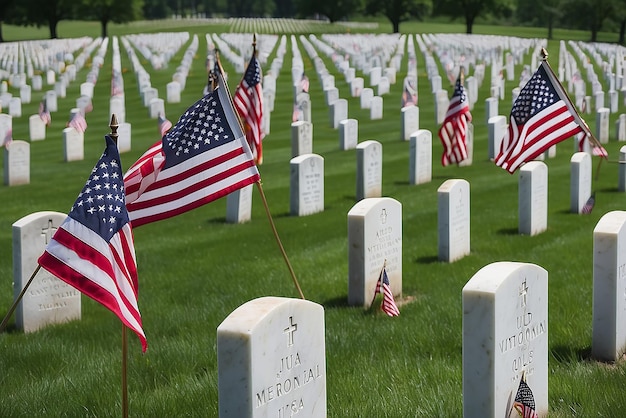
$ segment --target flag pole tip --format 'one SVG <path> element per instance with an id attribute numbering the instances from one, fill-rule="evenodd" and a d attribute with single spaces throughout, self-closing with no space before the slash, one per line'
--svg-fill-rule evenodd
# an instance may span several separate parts
<path id="1" fill-rule="evenodd" d="M 541 52 L 541 56 L 542 60 L 547 61 L 548 55 L 548 53 L 546 49 L 542 47 Z"/>
<path id="2" fill-rule="evenodd" d="M 117 131 L 119 127 L 119 124 L 117 119 L 116 114 L 112 114 L 111 118 L 110 127 L 111 131 L 110 136 L 117 144 L 118 135 Z"/>

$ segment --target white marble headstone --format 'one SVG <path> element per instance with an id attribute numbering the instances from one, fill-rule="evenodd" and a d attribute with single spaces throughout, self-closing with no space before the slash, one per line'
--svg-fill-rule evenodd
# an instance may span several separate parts
<path id="1" fill-rule="evenodd" d="M 118 135 L 118 139 L 117 143 L 119 152 L 123 153 L 131 151 L 132 139 L 132 127 L 130 123 L 124 122 L 120 122 L 122 123 L 118 123 L 118 129 L 117 131 Z"/>
<path id="2" fill-rule="evenodd" d="M 166 85 L 166 98 L 168 103 L 180 103 L 181 99 L 181 84 L 175 81 L 172 81 Z"/>
<path id="3" fill-rule="evenodd" d="M 302 121 L 298 121 L 291 124 L 291 158 L 305 154 L 311 154 L 313 151 L 313 126 L 310 122 Z"/>
<path id="4" fill-rule="evenodd" d="M 408 141 L 413 133 L 419 129 L 420 122 L 419 117 L 419 107 L 412 105 L 401 108 L 401 136 L 403 141 Z"/>
<path id="5" fill-rule="evenodd" d="M 44 140 L 46 137 L 46 125 L 38 114 L 34 114 L 29 117 L 29 136 L 31 141 L 35 141 Z"/>
<path id="6" fill-rule="evenodd" d="M 339 132 L 339 150 L 345 150 L 356 149 L 358 142 L 358 120 L 354 119 L 345 119 L 340 121 Z"/>
<path id="7" fill-rule="evenodd" d="M 294 216 L 304 216 L 313 214 L 324 211 L 324 160 L 322 156 L 314 154 L 306 154 L 290 159 L 290 213 Z"/>
<path id="8" fill-rule="evenodd" d="M 49 112 L 54 112 L 58 111 L 58 102 L 56 92 L 52 90 L 46 92 L 45 97 L 46 103 L 46 107 Z"/>
<path id="9" fill-rule="evenodd" d="M 434 93 L 435 97 L 435 109 L 436 121 L 438 125 L 441 125 L 445 119 L 447 112 L 449 107 L 450 101 L 448 97 L 448 92 L 445 90 L 439 90 Z"/>
<path id="10" fill-rule="evenodd" d="M 153 119 L 158 119 L 159 115 L 164 115 L 165 113 L 165 103 L 163 99 L 159 98 L 154 98 L 150 100 L 148 112 L 150 118 Z"/>
<path id="11" fill-rule="evenodd" d="M 327 417 L 324 309 L 320 304 L 305 300 L 276 297 L 262 297 L 248 302 L 234 310 L 217 328 L 218 392 L 219 418 L 263 418 L 267 417 L 284 418 L 295 416 L 322 418 Z"/>
<path id="12" fill-rule="evenodd" d="M 617 120 L 616 121 L 616 137 L 617 141 L 621 142 L 626 141 L 626 114 L 620 114 Z"/>
<path id="13" fill-rule="evenodd" d="M 87 96 L 91 98 L 93 98 L 94 87 L 95 87 L 93 83 L 91 82 L 85 82 L 80 84 L 80 95 L 83 96 Z"/>
<path id="14" fill-rule="evenodd" d="M 432 134 L 429 130 L 419 129 L 410 136 L 409 175 L 409 183 L 412 185 L 416 185 L 430 182 L 432 179 Z"/>
<path id="15" fill-rule="evenodd" d="M 570 180 L 570 212 L 581 214 L 585 204 L 591 195 L 592 177 L 592 163 L 590 154 L 586 152 L 577 152 L 571 157 L 570 162 L 571 173 Z"/>
<path id="16" fill-rule="evenodd" d="M 488 159 L 493 160 L 500 153 L 501 144 L 507 129 L 507 118 L 502 115 L 498 115 L 488 119 Z"/>
<path id="17" fill-rule="evenodd" d="M 124 96 L 112 96 L 109 101 L 109 121 L 111 118 L 111 116 L 115 114 L 118 122 L 125 122 L 125 118 L 126 114 L 125 109 L 125 100 Z"/>
<path id="18" fill-rule="evenodd" d="M 63 141 L 64 161 L 68 162 L 73 161 L 79 161 L 84 159 L 84 133 L 78 131 L 71 127 L 63 129 Z"/>
<path id="19" fill-rule="evenodd" d="M 609 142 L 609 124 L 610 110 L 604 107 L 597 110 L 596 119 L 596 136 L 599 141 L 604 144 Z"/>
<path id="20" fill-rule="evenodd" d="M 448 179 L 438 189 L 438 257 L 440 261 L 453 262 L 462 258 L 470 253 L 470 191 L 469 182 L 463 179 Z"/>
<path id="21" fill-rule="evenodd" d="M 338 99 L 329 105 L 329 113 L 330 125 L 333 129 L 337 129 L 339 126 L 339 122 L 348 118 L 348 103 L 346 99 Z"/>
<path id="22" fill-rule="evenodd" d="M 10 186 L 30 184 L 30 143 L 22 140 L 12 140 L 4 149 L 4 184 Z"/>
<path id="23" fill-rule="evenodd" d="M 363 199 L 354 205 L 348 213 L 348 272 L 349 276 L 348 285 L 348 305 L 370 307 L 375 295 L 376 284 L 382 269 L 385 264 L 393 295 L 398 298 L 402 293 L 402 204 L 393 198 L 385 197 Z"/>
<path id="24" fill-rule="evenodd" d="M 527 235 L 537 235 L 547 229 L 548 199 L 548 168 L 546 164 L 540 161 L 532 161 L 523 165 L 519 170 L 519 181 L 518 185 L 519 199 L 518 205 L 519 219 L 519 233 Z"/>
<path id="25" fill-rule="evenodd" d="M 619 154 L 618 175 L 618 192 L 626 192 L 626 144 L 620 148 Z"/>
<path id="26" fill-rule="evenodd" d="M 374 96 L 374 92 L 373 89 L 369 88 L 363 88 L 360 95 L 360 107 L 363 109 L 369 109 L 371 106 L 371 101 Z"/>
<path id="27" fill-rule="evenodd" d="M 593 233 L 593 307 L 592 356 L 603 361 L 617 361 L 626 350 L 626 253 L 623 249 L 626 244 L 626 211 L 612 211 L 607 213 L 598 221 Z"/>
<path id="28" fill-rule="evenodd" d="M 383 148 L 380 142 L 373 140 L 367 140 L 358 144 L 356 148 L 357 163 L 356 184 L 356 201 L 366 198 L 382 197 L 382 162 Z"/>
<path id="29" fill-rule="evenodd" d="M 248 185 L 227 195 L 226 210 L 226 223 L 244 223 L 251 220 L 252 210 L 252 197 L 253 185 Z"/>
<path id="30" fill-rule="evenodd" d="M 364 88 L 364 79 L 360 77 L 355 77 L 350 83 L 351 92 L 351 96 L 354 97 L 360 97 L 361 93 Z"/>
<path id="31" fill-rule="evenodd" d="M 534 264 L 515 262 L 496 262 L 481 268 L 467 283 L 462 290 L 463 308 L 463 418 L 497 418 L 518 416 L 512 409 L 522 375 L 532 391 L 538 416 L 545 417 L 548 412 L 548 271 Z"/>
<path id="32" fill-rule="evenodd" d="M 27 333 L 35 331 L 49 324 L 60 323 L 81 318 L 81 299 L 80 292 L 41 268 L 24 295 L 16 310 L 16 327 Z M 66 214 L 55 212 L 45 211 L 30 214 L 15 222 L 12 227 L 13 235 L 13 261 L 14 295 L 15 299 L 20 294 L 38 265 L 37 260 L 43 253 L 46 246 L 58 228 L 66 218 Z"/>
<path id="33" fill-rule="evenodd" d="M 370 106 L 370 119 L 373 120 L 378 120 L 383 119 L 383 98 L 379 96 L 375 96 L 371 99 Z"/>

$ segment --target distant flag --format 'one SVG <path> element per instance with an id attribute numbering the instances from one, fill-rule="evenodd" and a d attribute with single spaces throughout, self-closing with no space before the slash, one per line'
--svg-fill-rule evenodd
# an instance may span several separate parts
<path id="1" fill-rule="evenodd" d="M 591 153 L 593 156 L 608 157 L 608 153 L 606 149 L 602 145 L 593 143 L 589 140 L 591 148 Z M 577 133 L 576 138 L 579 152 L 584 152 L 586 149 L 586 143 L 588 140 L 588 135 L 584 131 Z"/>
<path id="2" fill-rule="evenodd" d="M 462 82 L 463 75 L 461 71 L 456 82 L 454 92 L 450 102 L 449 107 L 442 125 L 439 131 L 439 136 L 442 142 L 444 148 L 441 161 L 443 166 L 446 166 L 455 163 L 457 164 L 468 158 L 466 141 L 468 124 L 473 120 L 469 108 L 469 103 Z"/>
<path id="3" fill-rule="evenodd" d="M 302 108 L 298 103 L 294 103 L 294 105 L 292 117 L 292 122 L 296 122 L 302 120 L 304 120 L 304 113 Z"/>
<path id="4" fill-rule="evenodd" d="M 51 115 L 48 109 L 47 108 L 46 100 L 44 98 L 40 103 L 38 113 L 40 118 L 44 123 L 46 126 L 50 126 L 51 122 Z"/>
<path id="5" fill-rule="evenodd" d="M 538 418 L 538 414 L 535 410 L 535 403 L 533 394 L 530 388 L 527 384 L 524 378 L 523 374 L 519 385 L 517 392 L 515 396 L 513 408 L 515 409 L 521 418 Z"/>
<path id="6" fill-rule="evenodd" d="M 77 131 L 83 133 L 86 131 L 87 127 L 87 123 L 82 111 L 78 111 L 74 113 L 73 113 L 70 119 L 67 124 L 67 127 L 71 127 L 73 128 Z"/>
<path id="7" fill-rule="evenodd" d="M 395 302 L 386 270 L 386 266 L 384 266 L 381 272 L 375 289 L 374 298 L 375 298 L 377 294 L 382 293 L 383 297 L 381 308 L 387 315 L 392 316 L 398 316 L 400 313 L 398 308 Z"/>
<path id="8" fill-rule="evenodd" d="M 310 87 L 310 84 L 309 79 L 303 71 L 302 76 L 300 82 L 300 88 L 302 92 L 308 92 Z"/>
<path id="9" fill-rule="evenodd" d="M 595 193 L 592 193 L 592 194 L 588 199 L 581 209 L 581 213 L 584 214 L 590 214 L 592 211 L 595 205 Z"/>
<path id="10" fill-rule="evenodd" d="M 2 138 L 2 143 L 0 143 L 0 146 L 4 146 L 7 149 L 13 140 L 12 133 L 12 129 L 8 129 L 5 134 L 5 136 L 6 137 Z"/>
<path id="11" fill-rule="evenodd" d="M 168 131 L 172 128 L 172 122 L 165 117 L 165 116 L 160 113 L 159 112 L 158 118 L 158 122 L 159 132 L 161 136 L 161 137 L 165 136 Z"/>
<path id="12" fill-rule="evenodd" d="M 131 221 L 134 227 L 175 216 L 208 203 L 259 180 L 259 174 L 244 134 L 241 129 L 227 89 L 221 74 L 218 74 L 218 87 L 191 106 L 166 135 L 143 154 L 130 168 L 124 176 L 126 203 Z"/>
<path id="13" fill-rule="evenodd" d="M 495 160 L 495 164 L 512 173 L 524 163 L 533 159 L 552 146 L 581 132 L 587 132 L 585 123 L 579 116 L 558 80 L 544 59 L 535 73 L 521 91 L 511 110 L 509 127 L 501 143 L 501 148 Z"/>
<path id="14" fill-rule="evenodd" d="M 244 130 L 245 134 L 256 161 L 258 164 L 262 164 L 262 140 L 264 135 L 262 131 L 263 110 L 263 95 L 261 81 L 261 69 L 255 54 L 253 53 L 243 78 L 236 90 L 233 99 L 235 107 L 244 125 Z"/>
<path id="15" fill-rule="evenodd" d="M 105 150 L 71 209 L 68 216 L 55 233 L 38 262 L 42 267 L 57 277 L 103 305 L 116 314 L 123 323 L 137 334 L 145 352 L 147 344 L 137 303 L 138 287 L 135 252 L 131 227 L 124 200 L 124 188 L 119 154 L 116 143 L 107 135 Z"/>
<path id="16" fill-rule="evenodd" d="M 402 96 L 402 107 L 404 107 L 412 104 L 417 106 L 417 82 L 415 77 L 404 77 L 404 84 Z"/>

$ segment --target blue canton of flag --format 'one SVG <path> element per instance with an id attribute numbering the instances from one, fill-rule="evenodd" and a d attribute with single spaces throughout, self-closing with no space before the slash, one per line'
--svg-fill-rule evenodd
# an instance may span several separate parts
<path id="1" fill-rule="evenodd" d="M 125 208 L 125 198 L 123 180 L 118 160 L 109 153 L 105 152 L 98 164 L 94 167 L 90 176 L 68 215 L 95 232 L 107 242 L 129 221 L 128 213 Z"/>
<path id="2" fill-rule="evenodd" d="M 166 135 L 163 146 L 166 158 L 165 168 L 172 167 L 187 159 L 192 158 L 208 150 L 235 139 L 233 132 L 228 125 L 222 122 L 225 118 L 223 108 L 212 95 L 207 95 L 198 101 L 184 113 L 176 124 Z"/>
<path id="3" fill-rule="evenodd" d="M 516 121 L 520 124 L 526 123 L 530 118 L 542 110 L 556 102 L 559 98 L 552 84 L 547 81 L 547 75 L 543 67 L 540 67 L 527 84 L 521 91 L 511 111 L 511 116 L 515 117 Z"/>

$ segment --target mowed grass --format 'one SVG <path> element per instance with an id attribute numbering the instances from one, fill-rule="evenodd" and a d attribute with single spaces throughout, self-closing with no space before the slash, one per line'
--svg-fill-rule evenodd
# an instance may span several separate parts
<path id="1" fill-rule="evenodd" d="M 397 318 L 347 305 L 347 213 L 356 202 L 356 151 L 339 151 L 339 132 L 330 127 L 321 84 L 301 43 L 300 47 L 311 84 L 314 151 L 325 158 L 325 211 L 305 217 L 289 216 L 292 94 L 290 69 L 292 45 L 288 42 L 269 134 L 264 143 L 265 162 L 260 169 L 265 194 L 279 234 L 306 298 L 325 306 L 328 417 L 453 417 L 462 415 L 462 287 L 481 267 L 496 261 L 518 261 L 538 264 L 549 272 L 549 396 L 551 417 L 618 417 L 626 408 L 624 363 L 606 364 L 590 359 L 592 310 L 593 228 L 604 213 L 625 208 L 626 196 L 617 192 L 617 164 L 594 161 L 596 207 L 589 216 L 570 214 L 570 160 L 574 147 L 572 139 L 558 145 L 556 158 L 547 160 L 549 175 L 548 231 L 533 237 L 518 235 L 518 174 L 510 175 L 488 160 L 484 100 L 489 95 L 489 79 L 483 83 L 473 114 L 475 129 L 474 164 L 469 167 L 442 167 L 439 162 L 442 149 L 436 134 L 433 99 L 422 56 L 418 51 L 420 126 L 433 132 L 433 181 L 425 185 L 409 186 L 409 143 L 400 139 L 400 95 L 406 68 L 406 55 L 397 82 L 384 98 L 384 120 L 372 121 L 326 56 L 326 67 L 334 74 L 341 97 L 349 101 L 349 116 L 359 120 L 359 141 L 374 139 L 383 143 L 383 195 L 399 200 L 403 208 L 403 297 L 414 301 L 403 305 Z M 252 222 L 236 226 L 225 222 L 225 198 L 175 218 L 134 229 L 140 285 L 139 304 L 150 348 L 144 355 L 134 334 L 129 335 L 128 385 L 131 417 L 216 417 L 218 407 L 216 341 L 216 328 L 235 308 L 257 296 L 299 297 L 275 241 L 259 195 L 255 189 Z M 81 320 L 25 334 L 14 329 L 13 321 L 0 339 L 0 417 L 94 416 L 105 417 L 121 415 L 121 323 L 111 312 L 84 296 Z M 0 303 L 7 311 L 12 301 L 12 223 L 30 213 L 43 210 L 68 211 L 105 146 L 103 136 L 109 132 L 110 48 L 94 92 L 94 111 L 88 115 L 84 161 L 63 163 L 61 132 L 89 68 L 83 69 L 60 103 L 45 141 L 31 143 L 31 183 L 23 187 L 0 186 Z M 451 264 L 438 261 L 437 188 L 451 177 L 469 180 L 471 193 L 471 255 Z M 157 138 L 157 125 L 142 105 L 127 55 L 122 50 L 127 119 L 132 125 L 132 151 L 121 155 L 123 167 L 128 168 Z M 199 34 L 200 45 L 180 104 L 165 104 L 168 117 L 173 121 L 200 96 L 206 79 L 204 64 L 206 49 L 204 34 L 228 29 L 195 26 L 184 29 Z M 142 59 L 162 97 L 186 48 L 186 44 L 163 70 L 155 71 Z M 13 120 L 14 138 L 28 138 L 27 116 L 37 112 L 38 92 L 33 92 L 33 103 L 23 106 L 24 116 Z M 59 29 L 62 36 L 98 35 L 90 25 Z M 510 114 L 510 91 L 518 80 L 506 82 L 506 98 L 500 102 L 500 114 Z M 232 91 L 241 78 L 227 61 L 223 61 Z M 548 44 L 552 66 L 557 69 L 558 41 Z M 615 162 L 621 144 L 612 139 L 606 147 Z M 515 35 L 518 28 L 508 28 L 507 35 Z M 593 130 L 596 118 L 586 116 Z M 617 116 L 611 115 L 611 133 Z"/>

